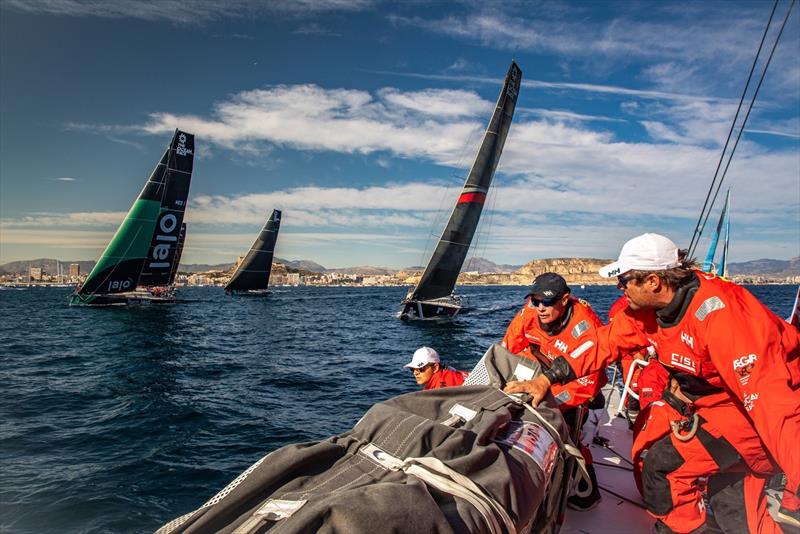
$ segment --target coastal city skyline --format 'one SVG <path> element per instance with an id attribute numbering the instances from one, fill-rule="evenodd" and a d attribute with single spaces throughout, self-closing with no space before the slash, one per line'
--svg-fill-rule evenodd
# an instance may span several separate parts
<path id="1" fill-rule="evenodd" d="M 694 4 L 666 3 L 391 3 L 363 0 L 282 3 L 212 2 L 107 3 L 72 0 L 7 1 L 0 5 L 0 188 L 0 263 L 45 257 L 95 261 L 138 193 L 176 127 L 196 134 L 195 168 L 186 214 L 189 229 L 182 263 L 219 264 L 245 253 L 273 207 L 285 212 L 275 255 L 291 260 L 310 259 L 331 268 L 365 265 L 398 268 L 424 264 L 463 183 L 512 57 L 524 72 L 517 108 L 474 248 L 474 255 L 516 266 L 546 256 L 614 258 L 624 240 L 647 231 L 663 232 L 684 247 L 689 243 L 771 6 L 752 2 Z M 789 19 L 724 184 L 732 190 L 731 262 L 768 258 L 787 260 L 800 253 L 800 27 L 797 10 Z M 780 2 L 765 46 L 771 46 L 789 3 Z M 702 257 L 721 205 L 720 199 L 697 251 Z"/>

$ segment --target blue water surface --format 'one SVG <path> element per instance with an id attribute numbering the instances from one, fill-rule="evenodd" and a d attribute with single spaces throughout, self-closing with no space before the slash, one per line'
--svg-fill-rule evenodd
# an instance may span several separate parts
<path id="1" fill-rule="evenodd" d="M 417 389 L 411 374 L 402 368 L 416 348 L 426 345 L 436 348 L 448 365 L 469 370 L 491 343 L 498 342 L 526 293 L 526 287 L 461 287 L 476 309 L 454 321 L 406 323 L 394 318 L 407 288 L 275 287 L 268 298 L 226 297 L 220 288 L 184 288 L 179 293 L 186 301 L 174 305 L 95 309 L 66 306 L 69 289 L 45 288 L 0 291 L 2 347 L 0 380 L 0 532 L 146 532 L 199 506 L 262 455 L 285 444 L 319 439 L 350 429 L 372 403 Z M 793 303 L 796 286 L 757 286 L 750 289 L 777 314 L 785 318 Z M 602 318 L 619 293 L 614 287 L 574 288 L 574 294 L 590 301 Z"/>

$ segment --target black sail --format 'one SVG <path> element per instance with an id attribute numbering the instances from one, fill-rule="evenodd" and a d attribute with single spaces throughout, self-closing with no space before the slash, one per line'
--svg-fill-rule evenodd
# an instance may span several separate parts
<path id="1" fill-rule="evenodd" d="M 519 91 L 522 73 L 516 63 L 512 61 L 480 148 L 460 195 L 438 244 L 416 288 L 408 295 L 408 300 L 426 300 L 435 299 L 451 295 L 471 244 L 494 173 L 501 155 L 512 119 Z"/>
<path id="2" fill-rule="evenodd" d="M 152 172 L 119 228 L 77 294 L 83 298 L 98 294 L 107 294 L 131 291 L 139 284 L 148 285 L 165 285 L 168 281 L 178 236 L 186 203 L 193 164 L 194 146 L 194 135 L 176 130 L 168 147 Z"/>
<path id="3" fill-rule="evenodd" d="M 161 207 L 146 259 L 138 281 L 140 286 L 158 286 L 170 284 L 173 270 L 179 260 L 178 249 L 193 167 L 194 135 L 176 131 L 166 170 L 166 175 L 160 192 Z"/>
<path id="4" fill-rule="evenodd" d="M 251 248 L 232 276 L 225 288 L 226 291 L 266 290 L 268 286 L 274 251 L 280 225 L 281 215 L 281 210 L 274 210 Z"/>
<path id="5" fill-rule="evenodd" d="M 174 259 L 172 263 L 172 268 L 169 279 L 169 285 L 174 284 L 180 262 L 185 241 L 187 228 L 186 222 L 182 223 L 178 239 L 177 248 Z"/>

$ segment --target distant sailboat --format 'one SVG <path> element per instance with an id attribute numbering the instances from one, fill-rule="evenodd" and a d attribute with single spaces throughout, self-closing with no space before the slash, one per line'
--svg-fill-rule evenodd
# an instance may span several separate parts
<path id="1" fill-rule="evenodd" d="M 281 210 L 274 210 L 247 255 L 238 266 L 225 287 L 226 294 L 247 294 L 251 295 L 266 294 L 268 288 L 275 246 L 280 226 Z"/>
<path id="2" fill-rule="evenodd" d="M 78 287 L 70 299 L 70 305 L 104 306 L 121 305 L 138 302 L 173 302 L 173 296 L 151 288 L 169 286 L 174 278 L 174 271 L 179 259 L 180 236 L 193 168 L 194 135 L 176 130 L 168 147 L 117 231 L 82 286 Z"/>
<path id="3" fill-rule="evenodd" d="M 727 264 L 729 240 L 730 228 L 729 205 L 730 205 L 730 190 L 727 190 L 726 199 L 716 228 L 711 241 L 707 255 L 702 267 L 702 271 L 716 274 L 724 277 L 728 276 Z M 724 233 L 724 237 L 722 254 L 719 263 L 715 264 L 714 260 L 720 236 Z"/>
<path id="4" fill-rule="evenodd" d="M 454 316 L 463 308 L 461 299 L 452 293 L 471 244 L 494 173 L 501 155 L 512 119 L 519 91 L 522 74 L 516 63 L 512 61 L 480 148 L 460 195 L 436 248 L 417 286 L 407 295 L 400 313 L 400 318 L 415 319 Z"/>

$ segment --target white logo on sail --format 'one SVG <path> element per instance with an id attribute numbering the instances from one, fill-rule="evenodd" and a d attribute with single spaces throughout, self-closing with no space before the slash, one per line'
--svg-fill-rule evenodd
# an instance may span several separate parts
<path id="1" fill-rule="evenodd" d="M 187 136 L 182 132 L 178 137 L 178 145 L 176 148 L 176 154 L 183 156 L 190 155 L 188 154 L 193 154 L 192 150 L 188 149 L 185 144 L 187 140 Z"/>
<path id="2" fill-rule="evenodd" d="M 161 232 L 155 236 L 155 241 L 162 242 L 155 245 L 152 250 L 152 259 L 157 261 L 148 263 L 150 268 L 161 268 L 168 269 L 172 264 L 168 261 L 163 261 L 169 259 L 170 251 L 170 243 L 175 243 L 178 239 L 177 235 L 171 235 L 178 227 L 177 217 L 171 213 L 167 213 L 159 219 L 158 227 Z"/>
<path id="3" fill-rule="evenodd" d="M 126 290 L 131 288 L 132 284 L 132 280 L 128 279 L 126 280 L 113 280 L 109 282 L 109 291 L 122 290 Z"/>

